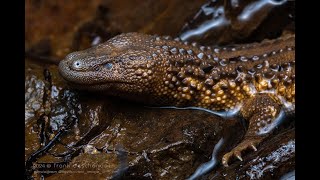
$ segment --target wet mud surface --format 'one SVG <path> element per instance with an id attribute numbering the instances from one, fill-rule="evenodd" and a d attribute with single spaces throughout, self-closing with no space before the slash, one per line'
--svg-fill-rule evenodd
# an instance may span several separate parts
<path id="1" fill-rule="evenodd" d="M 200 165 L 211 160 L 213 150 L 221 138 L 225 140 L 215 157 L 219 159 L 240 141 L 246 130 L 246 124 L 239 118 L 224 119 L 206 112 L 194 110 L 182 110 L 153 108 L 120 99 L 77 91 L 69 88 L 59 75 L 56 64 L 70 52 L 87 48 L 104 41 L 120 33 L 133 31 L 153 34 L 177 36 L 209 45 L 218 45 L 249 42 L 258 42 L 267 38 L 274 38 L 286 33 L 294 33 L 294 1 L 268 1 L 245 1 L 184 1 L 180 0 L 172 1 L 167 0 L 155 1 L 108 1 L 98 0 L 73 2 L 75 1 L 42 1 L 26 0 L 25 63 L 25 145 L 26 179 L 114 179 L 185 179 L 191 176 Z M 294 119 L 290 119 L 267 140 L 261 144 L 256 152 L 249 152 L 243 156 L 244 162 L 234 160 L 227 169 L 218 162 L 214 169 L 199 179 L 278 179 L 284 176 L 294 177 L 295 163 L 295 128 Z M 203 33 L 199 35 L 190 35 L 200 29 Z M 245 21 L 238 18 L 247 13 Z M 209 28 L 210 23 L 219 24 Z"/>

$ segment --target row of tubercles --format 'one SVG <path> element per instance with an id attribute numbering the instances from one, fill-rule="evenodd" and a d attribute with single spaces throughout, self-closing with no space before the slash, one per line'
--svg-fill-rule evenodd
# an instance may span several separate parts
<path id="1" fill-rule="evenodd" d="M 248 44 L 240 46 L 232 47 L 220 47 L 202 46 L 197 44 L 199 43 L 195 42 L 181 41 L 180 37 L 179 39 L 178 37 L 173 39 L 172 37 L 168 36 L 156 36 L 155 39 L 156 43 L 158 41 L 160 42 L 165 41 L 163 42 L 173 41 L 180 44 L 180 45 L 184 44 L 183 45 L 195 48 L 203 52 L 210 51 L 213 55 L 216 54 L 222 53 L 223 51 L 230 52 L 234 52 L 239 50 L 251 48 L 260 45 L 258 44 L 252 44 L 248 45 Z M 193 53 L 191 49 L 187 50 L 181 48 L 178 50 L 177 48 L 173 48 L 169 50 L 174 54 L 177 53 L 183 54 L 186 52 L 188 52 L 188 54 L 192 54 Z M 279 53 L 281 53 L 286 50 L 290 51 L 294 49 L 294 47 L 287 47 L 287 49 L 281 49 L 280 48 Z M 166 45 L 165 45 L 161 47 L 165 50 L 168 50 L 168 46 Z M 254 60 L 258 60 L 256 55 L 251 58 Z M 278 52 L 275 51 L 273 52 L 269 53 L 273 55 L 274 55 Z M 264 54 L 263 57 L 266 57 L 267 55 L 268 54 Z M 210 57 L 208 57 L 210 60 L 211 55 L 207 55 Z M 198 55 L 202 56 L 200 54 L 200 53 Z"/>
<path id="2" fill-rule="evenodd" d="M 196 56 L 197 58 L 192 59 L 195 64 L 199 64 L 201 60 L 213 60 L 213 63 L 217 62 L 220 66 L 225 66 L 229 63 L 235 63 L 238 61 L 244 62 L 251 61 L 256 61 L 260 60 L 264 58 L 270 57 L 277 54 L 282 53 L 286 51 L 290 51 L 294 50 L 294 47 L 288 47 L 285 49 L 281 49 L 278 51 L 273 51 L 269 53 L 266 53 L 262 55 L 255 55 L 251 57 L 240 56 L 238 57 L 227 59 L 222 58 L 222 59 L 218 58 L 216 55 L 222 51 L 220 50 L 231 51 L 236 51 L 240 48 L 233 48 L 229 49 L 223 48 L 215 48 L 213 49 L 209 46 L 198 46 L 197 43 L 191 43 L 191 46 L 198 49 L 200 53 L 195 53 L 192 49 L 192 48 L 187 49 L 183 48 L 178 48 L 175 46 L 170 47 L 169 45 L 164 45 L 160 46 L 160 45 L 155 46 L 156 50 L 157 53 L 153 53 L 153 57 L 157 57 L 159 55 L 167 56 L 169 55 L 173 55 L 173 56 L 177 55 L 178 56 L 173 59 L 178 58 L 179 58 L 179 55 L 185 56 L 184 55 Z M 166 36 L 162 38 L 166 40 L 170 40 L 169 36 Z M 185 45 L 189 45 L 189 43 L 187 42 L 180 42 L 180 43 Z M 161 38 L 157 36 L 156 41 L 157 39 L 161 40 Z M 175 40 L 179 42 L 179 40 L 175 39 Z M 212 52 L 209 55 L 208 52 Z M 209 50 L 211 51 L 206 51 Z"/>

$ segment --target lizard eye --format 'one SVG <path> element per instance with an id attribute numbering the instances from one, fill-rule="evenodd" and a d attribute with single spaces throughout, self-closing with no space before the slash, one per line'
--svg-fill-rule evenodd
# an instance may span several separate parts
<path id="1" fill-rule="evenodd" d="M 107 70 L 111 70 L 113 66 L 113 64 L 112 63 L 108 63 L 104 65 Z"/>
<path id="2" fill-rule="evenodd" d="M 76 69 L 80 69 L 82 67 L 82 63 L 79 61 L 74 61 L 72 65 L 72 68 Z"/>

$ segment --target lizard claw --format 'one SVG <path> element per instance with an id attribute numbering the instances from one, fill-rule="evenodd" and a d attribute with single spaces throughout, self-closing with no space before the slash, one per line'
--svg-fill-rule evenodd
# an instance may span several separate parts
<path id="1" fill-rule="evenodd" d="M 257 151 L 257 149 L 255 145 L 253 144 L 251 144 L 251 148 L 255 151 Z"/>
<path id="2" fill-rule="evenodd" d="M 224 155 L 222 159 L 222 164 L 226 167 L 230 166 L 228 164 L 229 158 L 232 156 L 230 155 L 232 154 L 228 153 Z"/>
<path id="3" fill-rule="evenodd" d="M 242 157 L 240 156 L 242 155 L 236 154 L 238 155 L 234 155 L 241 161 L 243 161 Z"/>
<path id="4" fill-rule="evenodd" d="M 236 157 L 241 161 L 243 161 L 242 157 L 241 156 L 241 152 L 239 151 L 232 151 L 228 153 L 223 156 L 222 160 L 222 164 L 226 167 L 230 166 L 228 164 L 228 163 L 231 157 L 235 156 Z"/>
<path id="5" fill-rule="evenodd" d="M 250 148 L 255 151 L 257 151 L 256 144 L 260 143 L 258 142 L 260 141 L 250 139 L 242 142 L 229 152 L 224 155 L 222 159 L 222 164 L 226 167 L 230 166 L 228 164 L 229 160 L 233 157 L 235 157 L 241 161 L 243 161 L 243 159 L 241 155 L 241 152 Z"/>

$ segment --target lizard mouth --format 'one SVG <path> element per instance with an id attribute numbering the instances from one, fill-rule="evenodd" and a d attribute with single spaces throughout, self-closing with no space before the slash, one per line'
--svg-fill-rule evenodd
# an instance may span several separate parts
<path id="1" fill-rule="evenodd" d="M 81 86 L 87 87 L 102 86 L 109 86 L 123 84 L 131 85 L 135 83 L 123 81 L 111 81 L 99 82 L 87 84 L 81 83 L 76 82 L 68 81 L 68 85 L 69 84 L 73 86 L 78 86 L 76 87 Z"/>
<path id="2" fill-rule="evenodd" d="M 120 81 L 109 82 L 88 84 L 84 84 L 75 82 L 70 82 L 69 80 L 68 84 L 70 85 L 70 87 L 80 90 L 91 91 L 102 92 L 101 90 L 105 91 L 108 94 L 113 94 L 117 92 L 120 93 L 119 90 L 119 89 L 123 89 L 121 87 L 127 86 L 125 87 L 131 86 L 134 84 L 132 83 Z"/>

